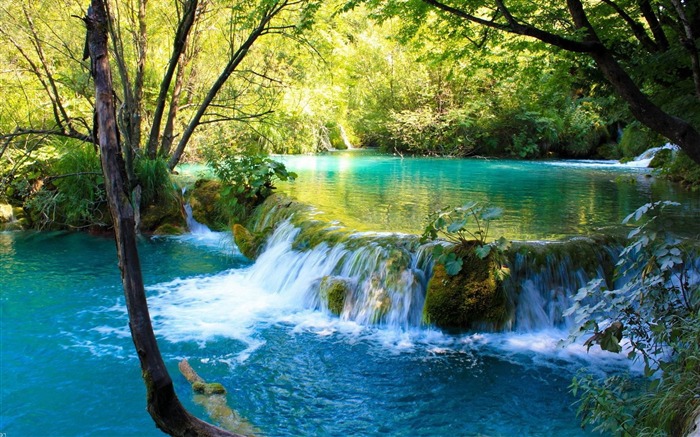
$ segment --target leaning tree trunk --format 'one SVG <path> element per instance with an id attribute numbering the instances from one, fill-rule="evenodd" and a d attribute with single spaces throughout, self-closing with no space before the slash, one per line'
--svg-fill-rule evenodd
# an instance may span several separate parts
<path id="1" fill-rule="evenodd" d="M 99 144 L 107 195 L 115 230 L 115 237 L 132 338 L 138 354 L 147 391 L 147 408 L 158 428 L 171 435 L 229 436 L 234 434 L 208 424 L 192 416 L 181 404 L 175 393 L 173 384 L 160 354 L 153 330 L 147 304 L 136 243 L 134 212 L 127 191 L 125 169 L 117 137 L 117 128 L 107 45 L 107 19 L 104 0 L 92 0 L 85 21 L 88 30 L 89 48 L 96 95 L 95 106 Z"/>

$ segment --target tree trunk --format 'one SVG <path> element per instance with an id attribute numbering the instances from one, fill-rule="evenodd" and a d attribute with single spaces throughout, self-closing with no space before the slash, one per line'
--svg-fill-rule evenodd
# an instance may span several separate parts
<path id="1" fill-rule="evenodd" d="M 691 159 L 700 165 L 700 132 L 689 122 L 669 114 L 664 111 L 652 102 L 639 88 L 627 73 L 619 64 L 610 51 L 603 44 L 595 32 L 587 17 L 582 4 L 579 0 L 567 0 L 570 13 L 577 28 L 587 31 L 586 40 L 598 47 L 589 53 L 596 63 L 598 67 L 620 96 L 627 102 L 633 115 L 641 122 L 654 131 L 663 135 L 682 148 Z"/>
<path id="2" fill-rule="evenodd" d="M 175 394 L 173 384 L 160 354 L 152 326 L 146 299 L 136 242 L 134 214 L 126 187 L 125 167 L 118 142 L 111 74 L 109 67 L 107 44 L 107 18 L 104 0 L 92 0 L 85 21 L 88 31 L 90 57 L 92 62 L 92 72 L 95 84 L 97 123 L 102 164 L 108 200 L 114 223 L 116 244 L 132 338 L 140 360 L 143 376 L 147 391 L 147 408 L 158 428 L 171 435 L 223 436 L 232 434 L 201 421 L 187 412 Z"/>
<path id="3" fill-rule="evenodd" d="M 153 118 L 153 123 L 151 129 L 147 146 L 147 155 L 153 160 L 157 155 L 160 130 L 167 97 L 171 84 L 173 76 L 186 49 L 188 37 L 197 16 L 198 0 L 189 0 L 185 4 L 183 16 L 178 25 L 174 41 L 172 54 L 165 74 L 161 82 L 157 103 Z"/>

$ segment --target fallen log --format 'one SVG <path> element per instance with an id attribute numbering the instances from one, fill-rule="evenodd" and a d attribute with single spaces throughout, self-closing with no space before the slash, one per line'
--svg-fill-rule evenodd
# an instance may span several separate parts
<path id="1" fill-rule="evenodd" d="M 254 437 L 260 433 L 253 425 L 228 406 L 225 387 L 219 383 L 208 383 L 192 368 L 187 359 L 183 359 L 178 365 L 179 370 L 190 384 L 195 394 L 194 401 L 205 409 L 210 418 L 222 428 L 240 435 L 250 437 Z"/>

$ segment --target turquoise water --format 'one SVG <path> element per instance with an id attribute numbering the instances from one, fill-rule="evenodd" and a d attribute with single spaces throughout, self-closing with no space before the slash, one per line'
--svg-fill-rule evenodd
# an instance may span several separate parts
<path id="1" fill-rule="evenodd" d="M 579 429 L 567 384 L 579 368 L 597 371 L 625 368 L 617 358 L 591 353 L 578 346 L 563 348 L 556 345 L 563 332 L 450 335 L 426 328 L 408 330 L 362 326 L 310 308 L 298 299 L 291 281 L 273 287 L 275 272 L 271 267 L 245 260 L 230 243 L 230 234 L 212 234 L 143 239 L 140 248 L 154 324 L 162 352 L 172 374 L 178 394 L 189 409 L 206 420 L 206 414 L 193 401 L 190 387 L 177 371 L 177 361 L 186 357 L 203 378 L 225 384 L 230 404 L 267 436 L 457 436 L 578 436 L 587 434 Z M 159 435 L 145 409 L 145 392 L 130 337 L 112 239 L 81 233 L 0 233 L 1 393 L 0 432 L 8 436 L 61 435 Z"/>
<path id="2" fill-rule="evenodd" d="M 674 227 L 696 236 L 700 230 L 696 221 L 700 213 L 700 195 L 689 193 L 653 176 L 649 169 L 607 161 L 528 161 L 436 158 L 404 158 L 355 150 L 322 155 L 276 157 L 299 175 L 297 181 L 278 184 L 279 191 L 317 207 L 330 220 L 339 220 L 353 229 L 421 233 L 426 217 L 430 212 L 446 206 L 459 206 L 471 200 L 489 203 L 505 210 L 502 218 L 492 224 L 491 236 L 522 240 L 550 240 L 601 232 L 612 232 L 628 214 L 647 202 L 662 200 L 675 200 L 684 203 L 684 211 L 675 218 Z"/>

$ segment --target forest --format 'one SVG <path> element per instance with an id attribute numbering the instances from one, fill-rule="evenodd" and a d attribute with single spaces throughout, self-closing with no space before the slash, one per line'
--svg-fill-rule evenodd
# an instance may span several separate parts
<path id="1" fill-rule="evenodd" d="M 574 42 L 582 38 L 565 5 L 530 7 L 516 3 L 507 9 L 475 3 L 459 13 L 426 2 L 288 3 L 164 2 L 117 2 L 111 6 L 110 36 L 121 139 L 130 180 L 155 178 L 158 168 L 174 169 L 178 163 L 239 154 L 304 153 L 351 147 L 374 147 L 400 155 L 491 156 L 531 159 L 554 157 L 575 158 L 630 159 L 668 141 L 679 144 L 685 153 L 665 166 L 668 175 L 691 184 L 697 174 L 697 143 L 681 144 L 671 131 L 696 132 L 700 86 L 695 36 L 699 18 L 692 5 L 669 6 L 602 2 L 587 10 L 588 18 L 636 91 L 666 117 L 686 123 L 688 128 L 663 128 L 644 119 L 618 84 L 611 83 L 596 59 L 578 47 L 549 41 L 549 34 Z M 93 94 L 81 20 L 87 5 L 69 1 L 61 4 L 7 2 L 2 8 L 3 69 L 0 79 L 4 93 L 0 122 L 3 196 L 41 216 L 49 210 L 70 210 L 70 216 L 54 220 L 66 226 L 82 226 L 91 221 L 91 205 L 61 206 L 70 190 L 82 189 L 85 203 L 100 197 L 75 181 L 93 184 L 100 174 L 94 149 Z M 511 24 L 502 17 L 511 17 L 544 34 L 541 38 Z M 493 25 L 469 23 L 470 11 Z M 151 201 L 144 182 L 144 203 Z"/>
<path id="2" fill-rule="evenodd" d="M 523 162 L 525 166 L 563 162 L 631 163 L 649 149 L 658 149 L 644 178 L 664 179 L 693 202 L 700 184 L 700 4 L 689 0 L 512 1 L 364 0 L 96 0 L 0 1 L 0 206 L 6 230 L 75 231 L 115 235 L 133 341 L 139 351 L 151 417 L 162 431 L 175 435 L 226 433 L 192 416 L 179 402 L 151 327 L 137 247 L 140 234 L 174 235 L 187 232 L 185 205 L 196 218 L 219 231 L 230 231 L 240 252 L 251 260 L 264 257 L 264 241 L 276 232 L 259 217 L 284 204 L 272 192 L 305 175 L 278 159 L 288 155 L 323 156 L 358 149 L 401 160 L 432 158 L 437 162 Z M 624 336 L 629 360 L 642 364 L 644 376 L 576 377 L 568 388 L 575 398 L 582 426 L 617 435 L 684 435 L 698 416 L 700 301 L 695 236 L 678 238 L 655 226 L 678 202 L 652 192 L 645 205 L 616 205 L 629 232 L 621 248 L 607 239 L 604 244 L 620 252 L 611 268 L 606 254 L 576 251 L 589 277 L 571 292 L 569 306 L 561 310 L 581 332 L 591 332 L 585 346 L 620 353 Z M 420 244 L 437 244 L 425 271 L 440 275 L 444 284 L 466 275 L 464 267 L 487 262 L 483 275 L 500 291 L 516 267 L 511 260 L 529 252 L 488 230 L 503 212 L 476 202 L 427 212 Z M 316 250 L 320 240 L 352 246 L 351 238 L 317 224 L 290 219 L 301 230 L 293 249 Z M 346 283 L 326 274 L 313 285 L 328 302 L 324 308 L 340 317 L 348 309 Z M 488 299 L 489 328 L 508 326 L 525 291 Z M 440 324 L 444 304 L 428 296 L 422 322 L 454 329 L 452 318 Z M 642 184 L 635 175 L 617 178 L 615 191 L 633 191 Z M 384 295 L 370 324 L 388 324 L 388 297 Z M 207 179 L 187 180 L 188 168 L 208 168 Z M 391 254 L 385 268 L 409 257 Z M 585 216 L 589 205 L 584 200 L 573 215 Z M 470 319 L 457 327 L 467 329 L 483 326 Z M 306 218 L 303 207 L 290 200 L 288 206 Z M 457 248 L 444 250 L 439 238 Z M 312 187 L 306 196 L 324 196 Z M 561 204 L 539 209 L 554 212 Z M 585 195 L 594 204 L 599 195 Z"/>

